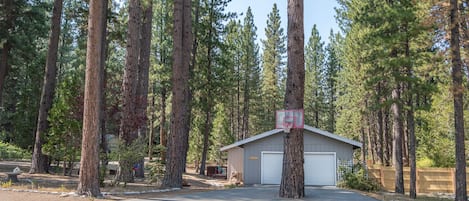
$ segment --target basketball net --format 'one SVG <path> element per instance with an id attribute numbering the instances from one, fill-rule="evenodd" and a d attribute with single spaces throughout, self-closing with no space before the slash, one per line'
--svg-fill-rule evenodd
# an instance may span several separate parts
<path id="1" fill-rule="evenodd" d="M 290 131 L 293 126 L 294 119 L 293 116 L 285 116 L 283 123 L 283 128 L 285 133 L 290 133 Z"/>

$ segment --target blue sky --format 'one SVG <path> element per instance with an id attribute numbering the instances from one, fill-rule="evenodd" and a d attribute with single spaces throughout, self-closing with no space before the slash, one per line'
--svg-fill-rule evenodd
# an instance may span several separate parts
<path id="1" fill-rule="evenodd" d="M 316 24 L 323 41 L 327 44 L 330 31 L 332 29 L 336 32 L 340 31 L 334 17 L 335 13 L 334 7 L 338 7 L 336 0 L 304 0 L 304 19 L 305 39 L 305 43 L 307 42 L 310 36 L 313 25 Z M 241 13 L 245 13 L 250 5 L 254 16 L 254 22 L 257 28 L 257 34 L 259 45 L 262 46 L 259 40 L 265 38 L 264 30 L 266 25 L 267 16 L 271 11 L 274 3 L 276 3 L 280 13 L 282 26 L 286 35 L 287 31 L 287 0 L 232 0 L 228 5 L 226 11 Z M 242 20 L 244 16 L 237 16 Z"/>

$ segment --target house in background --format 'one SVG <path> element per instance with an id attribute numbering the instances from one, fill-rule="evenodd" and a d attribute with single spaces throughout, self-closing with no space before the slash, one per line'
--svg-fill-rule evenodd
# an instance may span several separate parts
<path id="1" fill-rule="evenodd" d="M 229 179 L 231 175 L 237 175 L 246 184 L 280 184 L 282 171 L 284 134 L 283 129 L 274 129 L 234 143 L 221 148 L 220 151 L 228 151 L 227 173 Z M 305 185 L 336 186 L 338 177 L 338 166 L 341 164 L 353 164 L 353 154 L 355 149 L 362 147 L 362 143 L 339 136 L 335 134 L 306 125 L 304 125 L 304 157 Z"/>

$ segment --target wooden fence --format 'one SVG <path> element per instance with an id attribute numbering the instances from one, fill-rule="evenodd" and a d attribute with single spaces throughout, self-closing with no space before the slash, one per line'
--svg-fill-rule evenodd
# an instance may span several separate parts
<path id="1" fill-rule="evenodd" d="M 455 168 L 417 168 L 416 175 L 416 189 L 417 193 L 455 193 Z M 395 189 L 395 169 L 391 167 L 369 167 L 369 176 L 379 182 L 384 190 L 393 192 Z M 409 192 L 410 174 L 410 169 L 405 167 L 404 170 L 404 187 L 406 192 Z M 465 175 L 469 180 L 469 173 Z"/>

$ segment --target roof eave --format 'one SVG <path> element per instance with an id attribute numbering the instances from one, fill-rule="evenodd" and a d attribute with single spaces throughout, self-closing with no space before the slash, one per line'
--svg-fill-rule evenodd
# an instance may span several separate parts
<path id="1" fill-rule="evenodd" d="M 325 131 L 306 125 L 304 125 L 304 129 L 317 134 L 334 139 L 353 146 L 353 149 L 362 148 L 362 143 L 357 141 L 346 138 L 329 132 Z M 220 151 L 226 151 L 233 148 L 258 140 L 280 132 L 284 130 L 281 129 L 274 129 L 254 136 L 234 143 L 220 148 Z"/>

